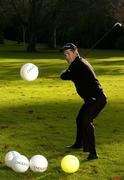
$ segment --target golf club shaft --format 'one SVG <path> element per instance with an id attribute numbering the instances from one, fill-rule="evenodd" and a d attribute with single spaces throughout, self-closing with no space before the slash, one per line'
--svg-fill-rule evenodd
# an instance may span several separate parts
<path id="1" fill-rule="evenodd" d="M 95 42 L 96 43 L 92 45 L 90 49 L 90 50 L 94 49 L 105 37 L 113 30 L 114 26 L 115 28 L 118 24 L 121 28 L 121 23 L 118 23 L 118 22 L 114 24 L 110 30 L 105 33 L 102 37 Z"/>

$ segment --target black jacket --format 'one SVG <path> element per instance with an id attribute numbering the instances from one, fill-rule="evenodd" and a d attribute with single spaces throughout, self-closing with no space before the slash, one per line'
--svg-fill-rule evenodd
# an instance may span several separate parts
<path id="1" fill-rule="evenodd" d="M 80 57 L 76 57 L 76 58 L 70 65 L 66 71 L 61 74 L 61 79 L 66 80 L 72 80 L 74 83 L 78 94 L 85 100 L 87 100 L 93 97 L 95 97 L 99 96 L 100 93 L 102 93 L 102 88 L 99 82 L 96 78 L 96 76 L 91 65 L 84 59 Z"/>

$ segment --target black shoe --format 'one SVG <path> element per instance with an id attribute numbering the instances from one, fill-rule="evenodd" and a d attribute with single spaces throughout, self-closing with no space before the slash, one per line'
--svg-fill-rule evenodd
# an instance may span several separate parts
<path id="1" fill-rule="evenodd" d="M 91 160 L 98 159 L 98 155 L 96 154 L 94 154 L 90 153 L 86 160 Z"/>
<path id="2" fill-rule="evenodd" d="M 73 149 L 79 149 L 84 147 L 81 145 L 74 144 L 70 146 L 66 146 L 66 148 Z"/>

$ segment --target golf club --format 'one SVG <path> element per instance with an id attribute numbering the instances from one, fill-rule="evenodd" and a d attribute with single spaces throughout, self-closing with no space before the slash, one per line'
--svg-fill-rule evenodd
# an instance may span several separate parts
<path id="1" fill-rule="evenodd" d="M 118 22 L 114 24 L 111 29 L 110 29 L 99 39 L 91 46 L 90 50 L 94 49 L 107 35 L 117 26 L 121 27 L 122 25 L 122 24 Z"/>
<path id="2" fill-rule="evenodd" d="M 89 50 L 92 50 L 104 39 L 114 28 L 118 26 L 118 27 L 122 27 L 122 24 L 120 22 L 116 22 L 105 34 L 92 45 Z M 52 68 L 50 67 L 43 67 L 41 68 L 38 69 L 41 70 Z M 86 57 L 87 52 L 85 55 Z M 89 51 L 88 50 L 88 52 L 89 52 Z"/>

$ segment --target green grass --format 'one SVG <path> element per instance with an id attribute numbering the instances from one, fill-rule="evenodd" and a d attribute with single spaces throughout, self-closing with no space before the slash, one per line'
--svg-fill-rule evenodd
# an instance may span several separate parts
<path id="1" fill-rule="evenodd" d="M 60 72 L 67 67 L 67 65 L 62 54 L 56 51 L 46 50 L 44 49 L 42 53 L 37 53 L 29 54 L 24 51 L 24 47 L 10 44 L 8 45 L 0 45 L 0 179 L 3 180 L 82 180 L 109 180 L 114 176 L 119 176 L 124 178 L 124 114 L 124 55 L 123 51 L 88 51 L 80 50 L 80 53 L 85 55 L 94 68 L 108 98 L 108 104 L 102 113 L 95 119 L 97 149 L 100 159 L 89 162 L 82 161 L 87 157 L 87 153 L 83 153 L 82 150 L 74 151 L 67 151 L 64 147 L 72 143 L 75 136 L 75 118 L 82 103 L 83 103 L 79 96 L 76 94 L 74 86 L 71 82 L 66 81 L 62 81 L 59 77 Z M 30 159 L 34 154 L 42 154 L 48 159 L 49 165 L 47 170 L 43 173 L 34 173 L 29 170 L 23 174 L 16 173 L 5 166 L 4 161 L 5 154 L 11 150 L 15 150 L 25 155 Z M 67 174 L 62 171 L 60 166 L 61 160 L 66 154 L 71 154 L 77 156 L 80 161 L 80 167 L 79 171 L 73 174 Z M 40 72 L 38 79 L 32 82 L 23 81 L 20 77 L 19 72 L 22 65 L 28 62 L 36 64 L 39 68 Z"/>

